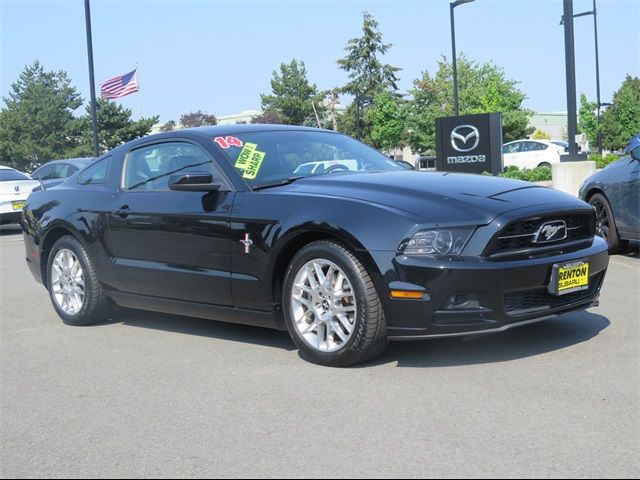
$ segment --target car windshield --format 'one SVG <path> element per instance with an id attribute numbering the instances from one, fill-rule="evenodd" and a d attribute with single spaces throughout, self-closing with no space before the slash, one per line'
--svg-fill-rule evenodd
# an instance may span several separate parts
<path id="1" fill-rule="evenodd" d="M 32 180 L 28 176 L 18 171 L 11 169 L 0 169 L 0 181 L 13 181 L 28 180 Z"/>
<path id="2" fill-rule="evenodd" d="M 230 136 L 218 136 L 211 139 L 248 184 L 254 188 L 282 183 L 295 178 L 341 172 L 383 171 L 404 170 L 404 168 L 375 150 L 345 135 L 319 131 L 282 131 L 240 133 Z"/>

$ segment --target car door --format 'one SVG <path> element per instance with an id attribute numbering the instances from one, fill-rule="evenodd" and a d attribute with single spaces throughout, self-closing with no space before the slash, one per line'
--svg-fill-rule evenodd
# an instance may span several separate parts
<path id="1" fill-rule="evenodd" d="M 545 145 L 541 143 L 532 141 L 524 141 L 522 148 L 522 152 L 519 157 L 520 168 L 526 168 L 531 169 L 536 168 L 539 164 L 544 162 L 543 156 L 542 152 Z"/>
<path id="2" fill-rule="evenodd" d="M 516 141 L 507 144 L 503 146 L 503 161 L 504 167 L 513 166 L 519 166 L 518 160 L 522 147 L 523 142 Z"/>
<path id="3" fill-rule="evenodd" d="M 122 292 L 184 301 L 220 305 L 231 305 L 231 276 L 229 215 L 235 195 L 230 184 L 211 156 L 198 143 L 185 139 L 172 139 L 141 145 L 125 154 L 119 189 L 113 199 L 108 222 L 107 243 L 119 272 L 115 284 Z M 171 175 L 191 172 L 207 172 L 224 185 L 220 192 L 194 192 L 172 191 L 168 188 Z"/>
<path id="4" fill-rule="evenodd" d="M 629 158 L 622 181 L 620 183 L 619 190 L 622 218 L 622 223 L 619 228 L 625 236 L 639 238 L 640 236 L 640 161 Z"/>

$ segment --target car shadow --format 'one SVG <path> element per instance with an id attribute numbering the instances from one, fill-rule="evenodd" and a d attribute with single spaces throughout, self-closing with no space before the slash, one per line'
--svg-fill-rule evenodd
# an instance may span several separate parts
<path id="1" fill-rule="evenodd" d="M 10 224 L 6 224 L 8 225 L 4 225 L 0 226 L 0 236 L 15 236 L 20 235 L 22 234 L 22 230 L 20 226 L 18 225 Z"/>
<path id="2" fill-rule="evenodd" d="M 475 335 L 410 342 L 392 342 L 384 353 L 378 358 L 359 367 L 363 368 L 397 362 L 397 366 L 418 368 L 431 367 L 446 367 L 505 362 L 538 355 L 567 348 L 588 341 L 596 336 L 610 325 L 610 320 L 600 315 L 583 311 L 569 314 L 550 320 L 517 328 L 496 334 Z"/>
<path id="3" fill-rule="evenodd" d="M 286 332 L 282 332 L 271 329 L 215 321 L 190 317 L 118 308 L 108 324 L 120 323 L 127 326 L 164 331 L 181 334 L 199 336 L 276 348 L 292 351 L 296 349 L 295 345 Z"/>
<path id="4" fill-rule="evenodd" d="M 567 348 L 587 341 L 595 337 L 610 325 L 610 320 L 600 315 L 588 312 L 575 312 L 558 318 L 518 328 L 501 333 L 406 342 L 392 342 L 382 356 L 354 368 L 369 368 L 394 363 L 400 368 L 445 367 L 505 362 L 538 355 Z M 127 326 L 165 331 L 181 334 L 199 336 L 294 351 L 296 347 L 287 333 L 269 329 L 173 315 L 122 309 L 118 309 L 109 324 L 120 323 Z"/>
<path id="5" fill-rule="evenodd" d="M 620 254 L 621 256 L 629 258 L 640 258 L 640 242 L 638 241 L 631 241 L 628 246 L 625 250 L 625 251 Z"/>

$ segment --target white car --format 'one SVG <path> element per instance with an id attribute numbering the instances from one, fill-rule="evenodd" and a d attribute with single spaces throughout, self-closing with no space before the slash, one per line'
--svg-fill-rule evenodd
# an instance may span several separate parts
<path id="1" fill-rule="evenodd" d="M 566 153 L 565 149 L 569 146 L 565 142 L 557 141 L 535 140 L 518 140 L 507 143 L 503 145 L 503 164 L 505 168 L 513 165 L 522 168 L 532 169 L 538 167 L 546 167 L 551 168 L 552 164 L 560 162 L 560 156 Z"/>
<path id="2" fill-rule="evenodd" d="M 294 175 L 305 174 L 313 174 L 326 173 L 334 171 L 358 171 L 358 161 L 351 159 L 346 159 L 344 160 L 331 160 L 310 162 L 299 165 L 293 172 Z"/>
<path id="3" fill-rule="evenodd" d="M 19 222 L 26 199 L 34 188 L 39 185 L 39 181 L 33 180 L 26 175 L 12 168 L 0 165 L 0 225 Z"/>

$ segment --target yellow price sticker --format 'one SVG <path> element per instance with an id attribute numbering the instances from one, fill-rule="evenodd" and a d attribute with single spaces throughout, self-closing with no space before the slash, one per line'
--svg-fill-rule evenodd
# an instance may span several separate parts
<path id="1" fill-rule="evenodd" d="M 257 144 L 251 143 L 245 143 L 243 148 L 241 151 L 235 164 L 235 167 L 241 169 L 246 169 L 253 154 L 257 148 Z"/>
<path id="2" fill-rule="evenodd" d="M 253 151 L 252 155 L 248 162 L 243 175 L 243 178 L 248 179 L 255 179 L 261 167 L 263 161 L 265 157 L 265 152 L 257 151 Z"/>

